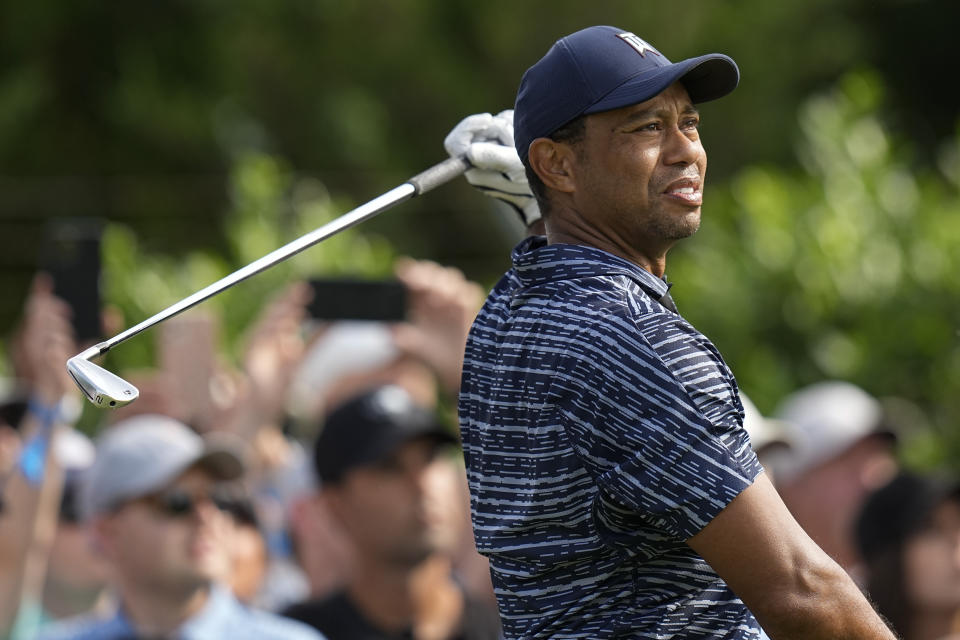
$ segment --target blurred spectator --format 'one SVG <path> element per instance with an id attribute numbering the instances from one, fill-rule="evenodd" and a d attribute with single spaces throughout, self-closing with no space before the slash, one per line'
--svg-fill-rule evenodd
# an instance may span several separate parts
<path id="1" fill-rule="evenodd" d="M 11 353 L 17 392 L 5 405 L 2 418 L 9 426 L 1 427 L 3 438 L 2 464 L 4 473 L 2 488 L 3 509 L 0 513 L 0 633 L 9 633 L 13 637 L 30 637 L 44 617 L 42 595 L 50 551 L 58 528 L 57 512 L 61 501 L 62 470 L 53 451 L 60 436 L 79 416 L 78 392 L 64 366 L 65 360 L 76 352 L 69 306 L 52 294 L 53 284 L 48 276 L 37 274 L 24 307 L 23 318 L 11 341 Z"/>
<path id="2" fill-rule="evenodd" d="M 42 606 L 42 621 L 47 622 L 99 609 L 106 601 L 107 566 L 92 545 L 80 513 L 79 494 L 83 473 L 92 465 L 95 455 L 94 446 L 86 436 L 72 429 L 60 431 L 54 444 L 55 459 L 65 472 L 57 525 L 49 555 L 46 577 L 43 585 Z"/>
<path id="3" fill-rule="evenodd" d="M 904 640 L 940 640 L 960 638 L 960 634 L 952 636 L 960 610 L 960 485 L 954 480 L 903 472 L 868 497 L 856 523 L 856 536 L 860 552 L 866 564 L 866 588 L 881 614 L 889 621 Z"/>
<path id="4" fill-rule="evenodd" d="M 372 384 L 396 383 L 404 386 L 426 404 L 436 404 L 438 383 L 451 399 L 456 393 L 466 332 L 480 302 L 480 288 L 457 271 L 426 261 L 399 259 L 395 271 L 408 290 L 408 322 L 392 324 L 372 323 L 308 324 L 306 310 L 311 293 L 306 283 L 295 283 L 267 303 L 246 336 L 240 369 L 228 367 L 218 353 L 219 321 L 210 313 L 197 310 L 172 318 L 157 328 L 158 369 L 124 375 L 141 389 L 139 401 L 110 414 L 110 418 L 128 418 L 145 412 L 170 415 L 202 432 L 227 430 L 246 445 L 247 481 L 261 538 L 266 542 L 267 567 L 249 603 L 273 611 L 308 596 L 312 584 L 316 593 L 341 583 L 350 563 L 347 542 L 337 546 L 335 525 L 328 526 L 328 547 L 311 542 L 300 546 L 298 557 L 308 569 L 310 581 L 296 562 L 288 527 L 293 505 L 313 487 L 309 458 L 300 441 L 316 434 L 297 432 L 291 425 L 315 422 L 328 406 Z M 310 537 L 322 536 L 322 519 L 310 518 Z M 249 526 L 239 532 L 249 537 L 250 551 L 255 552 L 256 534 Z M 364 362 L 364 352 L 373 359 Z"/>
<path id="5" fill-rule="evenodd" d="M 358 387 L 390 383 L 403 385 L 422 404 L 435 404 L 438 383 L 442 393 L 453 401 L 458 391 L 466 336 L 482 301 L 482 291 L 478 284 L 466 280 L 460 271 L 431 262 L 401 258 L 395 264 L 395 274 L 408 291 L 408 320 L 402 323 L 390 324 L 374 322 L 338 322 L 327 327 L 315 346 L 309 350 L 292 383 L 290 403 L 293 414 L 311 424 L 329 408 L 355 393 Z"/>
<path id="6" fill-rule="evenodd" d="M 376 322 L 342 321 L 323 326 L 292 379 L 288 402 L 294 433 L 306 440 L 316 438 L 316 428 L 330 408 L 374 386 L 399 385 L 421 406 L 435 407 L 442 396 L 449 407 L 455 401 L 466 334 L 482 299 L 479 286 L 466 280 L 460 272 L 431 262 L 402 259 L 396 263 L 396 275 L 408 287 L 408 322 L 392 324 Z M 351 543 L 323 500 L 294 500 L 289 511 L 298 561 L 305 570 L 313 597 L 319 598 L 342 586 L 352 569 L 355 555 Z M 458 572 L 473 595 L 493 601 L 487 561 L 476 552 L 469 521 L 468 500 L 463 471 L 458 469 L 451 487 L 457 493 L 462 535 L 454 557 Z"/>
<path id="7" fill-rule="evenodd" d="M 234 495 L 230 483 L 239 479 L 244 469 L 240 459 L 229 447 L 206 442 L 179 421 L 157 415 L 140 415 L 112 426 L 98 441 L 95 461 L 85 477 L 81 501 L 97 547 L 109 564 L 117 601 L 112 614 L 74 619 L 53 625 L 44 633 L 47 638 L 87 638 L 176 637 L 188 639 L 213 638 L 317 638 L 313 630 L 281 618 L 244 608 L 216 579 L 229 574 L 230 520 L 223 510 Z"/>
<path id="8" fill-rule="evenodd" d="M 16 381 L 10 380 L 3 380 L 0 390 L 0 514 L 2 514 L 3 498 L 3 488 L 11 474 L 15 472 L 22 445 L 19 429 L 28 408 L 28 395 L 26 391 L 18 387 Z"/>
<path id="9" fill-rule="evenodd" d="M 397 260 L 394 273 L 407 289 L 408 321 L 400 323 L 344 322 L 311 326 L 304 312 L 312 291 L 303 283 L 296 283 L 268 304 L 247 336 L 241 376 L 234 380 L 236 401 L 219 424 L 251 444 L 250 485 L 262 531 L 267 541 L 270 559 L 265 583 L 253 602 L 273 610 L 307 597 L 307 592 L 319 594 L 341 584 L 351 565 L 351 549 L 336 525 L 323 517 L 322 507 L 298 501 L 313 485 L 309 460 L 298 439 L 313 439 L 316 433 L 296 427 L 317 424 L 327 408 L 365 388 L 380 384 L 400 384 L 424 405 L 435 405 L 438 385 L 452 399 L 457 391 L 466 333 L 482 299 L 479 286 L 466 280 L 461 272 L 429 261 Z M 296 558 L 306 571 L 305 577 L 293 560 L 293 542 L 287 529 L 292 512 L 311 513 L 311 518 L 294 518 L 294 525 L 303 528 Z M 168 363 L 189 362 L 193 349 L 180 349 L 187 357 L 165 359 Z"/>
<path id="10" fill-rule="evenodd" d="M 286 615 L 302 620 L 323 631 L 332 640 L 366 638 L 412 638 L 417 639 L 498 638 L 497 609 L 473 599 L 455 579 L 450 558 L 461 531 L 450 517 L 463 495 L 450 489 L 456 487 L 451 460 L 443 455 L 443 447 L 457 442 L 434 413 L 416 404 L 410 394 L 396 385 L 371 389 L 341 404 L 327 417 L 315 446 L 314 462 L 321 488 L 314 500 L 322 501 L 343 528 L 356 551 L 354 565 L 343 589 L 322 599 L 297 604 L 285 611 Z"/>
<path id="11" fill-rule="evenodd" d="M 792 444 L 791 453 L 777 471 L 778 487 L 785 503 L 800 524 L 821 548 L 857 579 L 859 558 L 853 536 L 854 520 L 867 494 L 888 481 L 896 472 L 895 435 L 885 420 L 880 403 L 861 389 L 849 383 L 837 381 L 826 381 L 809 386 L 786 397 L 774 415 L 786 425 Z"/>
<path id="12" fill-rule="evenodd" d="M 269 554 L 265 537 L 261 529 L 254 505 L 248 496 L 239 496 L 220 504 L 226 513 L 231 516 L 232 531 L 228 534 L 229 544 L 229 558 L 230 570 L 227 582 L 234 595 L 245 605 L 254 605 L 267 574 L 269 561 Z"/>

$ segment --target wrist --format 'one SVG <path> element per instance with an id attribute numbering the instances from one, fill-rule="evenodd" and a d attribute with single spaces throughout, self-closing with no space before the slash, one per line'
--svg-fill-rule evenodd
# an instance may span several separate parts
<path id="1" fill-rule="evenodd" d="M 51 426 L 56 423 L 73 424 L 79 417 L 82 407 L 74 396 L 66 395 L 53 402 L 49 401 L 49 396 L 41 393 L 35 393 L 29 397 L 27 411 L 44 426 Z"/>

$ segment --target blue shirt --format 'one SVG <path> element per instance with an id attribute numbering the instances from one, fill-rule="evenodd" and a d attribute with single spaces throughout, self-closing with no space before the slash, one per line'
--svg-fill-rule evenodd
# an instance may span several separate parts
<path id="1" fill-rule="evenodd" d="M 668 285 L 636 265 L 593 247 L 545 244 L 545 238 L 528 238 L 513 251 L 513 267 L 492 291 L 471 330 L 466 347 L 459 411 L 477 548 L 489 558 L 506 638 L 730 638 L 758 638 L 755 618 L 702 558 L 684 542 L 707 524 L 762 471 L 742 426 L 743 415 L 735 380 L 712 343 L 683 319 L 658 304 Z"/>
<path id="2" fill-rule="evenodd" d="M 220 587 L 212 587 L 208 601 L 203 609 L 183 624 L 173 638 L 180 640 L 323 640 L 323 636 L 310 627 L 299 622 L 261 611 L 249 609 L 236 600 L 230 592 Z M 40 636 L 41 640 L 131 640 L 139 637 L 135 629 L 119 608 L 112 617 L 97 619 L 85 617 L 62 621 L 44 629 Z"/>

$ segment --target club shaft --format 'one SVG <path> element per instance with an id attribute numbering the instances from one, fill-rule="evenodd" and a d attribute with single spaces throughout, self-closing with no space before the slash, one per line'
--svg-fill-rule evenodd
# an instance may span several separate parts
<path id="1" fill-rule="evenodd" d="M 322 226 L 302 236 L 254 261 L 107 340 L 97 344 L 76 356 L 87 360 L 105 353 L 115 346 L 167 319 L 185 311 L 248 278 L 281 262 L 314 245 L 344 230 L 371 218 L 391 207 L 439 186 L 462 174 L 470 165 L 466 158 L 461 156 L 448 159 L 429 168 L 400 185 Z"/>
<path id="2" fill-rule="evenodd" d="M 119 344 L 151 327 L 191 308 L 244 280 L 281 262 L 326 239 L 344 230 L 371 218 L 394 205 L 411 198 L 416 194 L 414 186 L 409 183 L 404 183 L 322 226 L 269 253 L 172 305 L 95 347 L 102 354 Z"/>

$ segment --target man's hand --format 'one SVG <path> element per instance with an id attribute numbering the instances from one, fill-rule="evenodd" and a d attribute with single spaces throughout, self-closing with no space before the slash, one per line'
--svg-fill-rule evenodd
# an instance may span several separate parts
<path id="1" fill-rule="evenodd" d="M 442 266 L 433 262 L 402 259 L 395 264 L 395 273 L 408 290 L 409 321 L 394 326 L 394 340 L 399 349 L 416 357 L 432 368 L 445 391 L 454 395 L 458 391 L 467 333 L 483 301 L 483 292 L 480 286 L 466 279 L 459 270 Z"/>
<path id="2" fill-rule="evenodd" d="M 17 374 L 28 381 L 32 392 L 40 402 L 48 406 L 56 406 L 64 396 L 78 391 L 65 368 L 66 360 L 74 354 L 77 349 L 70 320 L 71 309 L 64 301 L 54 296 L 52 280 L 44 274 L 38 274 L 34 280 L 25 308 L 23 321 L 14 346 L 18 368 Z"/>
<path id="3" fill-rule="evenodd" d="M 248 336 L 243 362 L 244 371 L 252 385 L 252 391 L 256 396 L 261 409 L 272 419 L 278 419 L 283 411 L 287 391 L 294 372 L 306 353 L 307 346 L 302 327 L 306 314 L 306 307 L 313 293 L 305 282 L 294 282 L 277 296 L 264 308 Z"/>
<path id="4" fill-rule="evenodd" d="M 514 146 L 513 131 L 513 110 L 505 110 L 494 116 L 488 113 L 475 114 L 464 119 L 448 134 L 444 142 L 445 149 L 452 156 L 466 155 L 473 167 L 464 174 L 468 182 L 486 194 L 510 205 L 518 214 L 527 228 L 542 217 L 537 204 L 530 190 L 523 166 Z"/>

